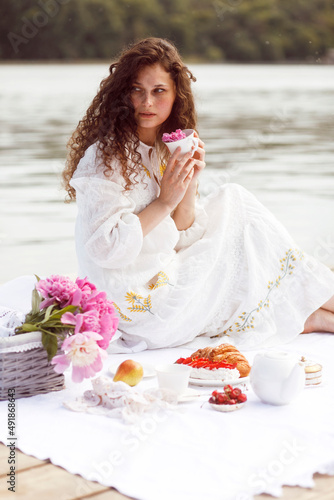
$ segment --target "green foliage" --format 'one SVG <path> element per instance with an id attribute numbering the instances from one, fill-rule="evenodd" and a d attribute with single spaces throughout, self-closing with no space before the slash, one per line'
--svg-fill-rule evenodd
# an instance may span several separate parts
<path id="1" fill-rule="evenodd" d="M 78 309 L 77 306 L 70 305 L 58 310 L 57 304 L 53 304 L 46 309 L 40 310 L 39 306 L 37 311 L 34 309 L 26 315 L 25 322 L 20 326 L 15 329 L 15 334 L 21 334 L 38 331 L 42 332 L 42 343 L 47 352 L 49 362 L 56 354 L 58 347 L 58 343 L 66 337 L 67 332 L 74 330 L 74 326 L 68 324 L 64 325 L 61 321 L 63 314 L 67 312 L 71 312 L 73 313 Z M 35 289 L 32 294 L 33 296 L 33 307 L 41 302 L 42 299 Z M 37 297 L 34 295 L 36 291 Z"/>
<path id="2" fill-rule="evenodd" d="M 135 40 L 149 36 L 156 36 L 170 39 L 175 43 L 184 57 L 194 57 L 205 60 L 258 61 L 297 60 L 318 61 L 325 55 L 328 49 L 334 47 L 334 0 L 236 0 L 213 0 L 209 2 L 202 0 L 126 0 L 122 2 L 112 0 L 2 0 L 2 14 L 0 18 L 0 58 L 5 60 L 16 59 L 64 59 L 68 60 L 105 58 L 110 60 L 117 56 L 123 47 Z"/>
<path id="3" fill-rule="evenodd" d="M 54 336 L 43 332 L 42 335 L 42 343 L 47 353 L 48 357 L 48 361 L 52 361 L 50 360 L 57 354 L 58 346 L 58 340 L 57 336 Z"/>

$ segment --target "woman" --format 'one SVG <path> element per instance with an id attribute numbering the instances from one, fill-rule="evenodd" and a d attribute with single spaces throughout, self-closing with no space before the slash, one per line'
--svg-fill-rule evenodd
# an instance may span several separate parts
<path id="1" fill-rule="evenodd" d="M 226 184 L 200 202 L 196 197 L 198 178 L 205 165 L 204 143 L 199 139 L 198 149 L 182 156 L 178 148 L 171 156 L 161 140 L 162 134 L 177 129 L 196 128 L 196 117 L 191 85 L 195 78 L 183 63 L 175 47 L 164 39 L 147 38 L 124 51 L 117 62 L 110 66 L 110 75 L 102 82 L 98 93 L 70 140 L 70 154 L 63 176 L 70 198 L 77 200 L 78 210 L 76 241 L 80 272 L 109 294 L 120 314 L 120 330 L 125 343 L 132 344 L 141 341 L 141 347 L 154 348 L 176 346 L 192 340 L 199 335 L 229 335 L 239 345 L 247 348 L 286 342 L 302 331 L 334 331 L 334 277 L 330 270 L 298 249 L 285 229 L 247 190 L 235 184 Z"/>

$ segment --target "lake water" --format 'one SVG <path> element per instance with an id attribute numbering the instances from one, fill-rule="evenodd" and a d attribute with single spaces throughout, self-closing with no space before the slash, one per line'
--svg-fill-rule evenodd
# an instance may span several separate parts
<path id="1" fill-rule="evenodd" d="M 200 134 L 206 145 L 207 165 L 200 187 L 202 197 L 221 182 L 237 182 L 252 191 L 284 224 L 302 248 L 329 266 L 334 268 L 334 146 L 333 142 L 334 122 L 334 66 L 290 65 L 189 65 L 197 78 L 194 89 L 197 101 Z M 73 235 L 76 209 L 75 204 L 63 204 L 65 194 L 60 188 L 60 173 L 63 168 L 68 138 L 95 95 L 100 81 L 109 72 L 107 64 L 12 64 L 0 66 L 0 240 L 1 256 L 0 283 L 23 274 L 47 275 L 53 273 L 76 275 L 76 260 Z"/>

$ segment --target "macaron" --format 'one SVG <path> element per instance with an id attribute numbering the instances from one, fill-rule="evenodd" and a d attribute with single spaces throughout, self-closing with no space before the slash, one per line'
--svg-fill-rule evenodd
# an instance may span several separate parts
<path id="1" fill-rule="evenodd" d="M 300 360 L 304 367 L 306 376 L 305 385 L 308 386 L 312 385 L 313 386 L 320 385 L 322 381 L 322 365 L 318 363 L 311 360 L 307 360 L 303 355 Z"/>

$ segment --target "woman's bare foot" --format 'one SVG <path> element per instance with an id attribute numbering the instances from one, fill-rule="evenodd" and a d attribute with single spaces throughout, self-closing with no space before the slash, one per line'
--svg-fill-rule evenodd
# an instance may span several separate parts
<path id="1" fill-rule="evenodd" d="M 334 312 L 334 296 L 326 302 L 326 303 L 321 306 L 322 309 L 325 309 L 329 311 Z"/>
<path id="2" fill-rule="evenodd" d="M 329 311 L 325 309 L 320 308 L 311 314 L 305 323 L 304 327 L 304 331 L 300 333 L 323 332 L 334 333 L 334 313 Z"/>

